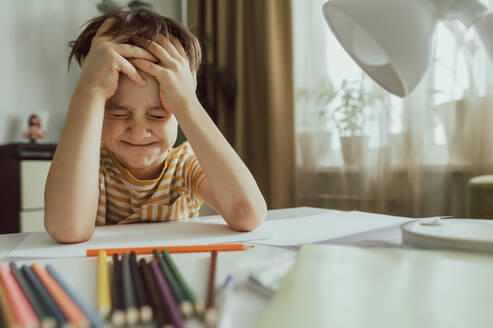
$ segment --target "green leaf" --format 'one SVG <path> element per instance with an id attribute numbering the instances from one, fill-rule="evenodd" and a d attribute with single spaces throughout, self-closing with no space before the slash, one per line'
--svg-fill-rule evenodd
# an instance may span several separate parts
<path id="1" fill-rule="evenodd" d="M 130 8 L 138 8 L 151 9 L 153 8 L 152 5 L 146 2 L 137 0 L 132 0 L 134 1 L 130 1 L 127 6 Z"/>

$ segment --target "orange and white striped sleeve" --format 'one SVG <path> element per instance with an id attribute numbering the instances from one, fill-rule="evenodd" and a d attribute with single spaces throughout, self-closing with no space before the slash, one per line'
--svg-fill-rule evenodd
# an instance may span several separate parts
<path id="1" fill-rule="evenodd" d="M 106 219 L 106 200 L 107 192 L 106 187 L 104 169 L 103 171 L 104 163 L 102 157 L 104 156 L 101 154 L 100 158 L 99 177 L 99 183 L 98 181 L 99 194 L 98 203 L 95 226 L 100 226 L 105 225 Z"/>

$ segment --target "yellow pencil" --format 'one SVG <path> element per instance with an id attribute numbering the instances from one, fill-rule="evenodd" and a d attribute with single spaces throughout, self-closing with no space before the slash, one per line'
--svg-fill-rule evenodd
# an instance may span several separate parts
<path id="1" fill-rule="evenodd" d="M 107 258 L 106 251 L 100 251 L 98 257 L 98 288 L 97 292 L 98 298 L 98 308 L 101 315 L 105 318 L 107 318 L 111 310 L 111 299 L 109 279 L 108 271 Z"/>
<path id="2" fill-rule="evenodd" d="M 6 321 L 5 324 L 9 327 L 14 326 L 16 323 L 13 312 L 12 311 L 11 305 L 8 300 L 5 290 L 2 284 L 0 282 L 0 304 L 2 313 L 5 321 Z"/>

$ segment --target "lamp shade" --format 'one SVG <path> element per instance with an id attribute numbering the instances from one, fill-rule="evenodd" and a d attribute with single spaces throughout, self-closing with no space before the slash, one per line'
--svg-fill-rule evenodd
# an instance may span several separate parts
<path id="1" fill-rule="evenodd" d="M 377 83 L 392 94 L 403 97 L 412 92 L 423 77 L 432 59 L 434 47 L 433 36 L 438 19 L 436 12 L 428 0 L 330 0 L 324 4 L 323 9 L 324 16 L 330 28 L 343 47 L 364 71 Z"/>

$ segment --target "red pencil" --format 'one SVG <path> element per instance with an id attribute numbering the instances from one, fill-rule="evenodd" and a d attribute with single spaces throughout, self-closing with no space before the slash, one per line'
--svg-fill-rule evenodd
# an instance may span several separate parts
<path id="1" fill-rule="evenodd" d="M 24 295 L 17 282 L 14 278 L 12 274 L 9 270 L 4 264 L 5 263 L 0 263 L 0 278 L 1 280 L 8 299 L 12 308 L 14 316 L 16 320 L 21 326 L 30 327 L 35 327 L 39 325 L 39 321 L 35 313 L 30 304 Z"/>

